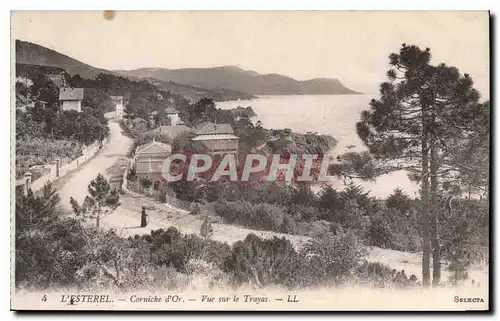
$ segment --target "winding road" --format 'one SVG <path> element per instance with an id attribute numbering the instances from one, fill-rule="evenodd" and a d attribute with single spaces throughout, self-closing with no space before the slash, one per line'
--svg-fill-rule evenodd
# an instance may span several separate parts
<path id="1" fill-rule="evenodd" d="M 113 118 L 108 114 L 110 134 L 108 143 L 92 158 L 74 171 L 68 174 L 57 181 L 53 185 L 58 191 L 61 201 L 61 205 L 66 209 L 71 209 L 69 201 L 71 196 L 80 203 L 84 200 L 87 193 L 87 188 L 91 181 L 100 173 L 105 176 L 111 183 L 115 178 L 107 174 L 107 170 L 117 163 L 121 160 L 125 159 L 128 152 L 134 141 L 124 133 L 119 123 L 120 118 Z"/>

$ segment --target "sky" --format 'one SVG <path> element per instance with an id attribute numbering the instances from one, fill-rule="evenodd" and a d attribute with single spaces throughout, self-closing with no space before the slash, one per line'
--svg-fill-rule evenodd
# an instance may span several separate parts
<path id="1" fill-rule="evenodd" d="M 278 73 L 302 80 L 320 77 L 337 78 L 349 88 L 367 93 L 377 93 L 380 82 L 385 81 L 385 72 L 389 69 L 388 54 L 398 51 L 402 43 L 431 48 L 432 63 L 444 63 L 458 67 L 461 72 L 471 74 L 484 99 L 489 95 L 489 21 L 487 11 L 443 11 L 439 12 L 409 11 L 402 12 L 394 11 L 342 11 L 239 11 L 235 12 L 209 11 L 118 11 L 112 20 L 105 19 L 102 11 L 18 11 L 11 14 L 11 38 L 34 42 L 96 67 L 107 69 L 134 69 L 143 67 L 180 68 L 234 65 L 263 74 Z"/>

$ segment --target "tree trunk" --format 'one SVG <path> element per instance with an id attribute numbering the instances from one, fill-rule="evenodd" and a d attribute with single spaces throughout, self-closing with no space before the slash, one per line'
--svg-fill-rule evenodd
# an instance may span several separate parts
<path id="1" fill-rule="evenodd" d="M 430 135 L 430 210 L 430 227 L 431 237 L 433 277 L 432 284 L 433 286 L 439 286 L 441 274 L 440 249 L 440 245 L 438 229 L 438 177 L 439 163 L 438 165 L 439 148 L 437 145 L 435 128 L 436 124 L 436 107 L 432 106 L 431 114 Z"/>
<path id="2" fill-rule="evenodd" d="M 96 221 L 96 227 L 99 228 L 100 222 L 100 216 L 101 208 L 99 204 L 98 207 Z"/>
<path id="3" fill-rule="evenodd" d="M 425 106 L 422 106 L 423 125 L 422 136 L 422 212 L 421 216 L 422 226 L 422 250 L 423 254 L 422 259 L 422 284 L 425 288 L 430 286 L 430 253 L 429 230 L 429 160 L 428 137 L 428 128 L 426 120 L 426 110 Z"/>
<path id="4" fill-rule="evenodd" d="M 431 198 L 430 203 L 431 214 L 430 218 L 431 226 L 430 225 L 431 237 L 432 254 L 433 262 L 433 275 L 432 286 L 438 286 L 440 282 L 441 273 L 440 254 L 440 245 L 438 233 L 438 208 L 437 204 L 438 200 L 437 198 L 438 182 L 437 171 L 438 173 L 438 149 L 431 141 L 432 147 L 431 145 L 430 158 L 430 196 Z"/>

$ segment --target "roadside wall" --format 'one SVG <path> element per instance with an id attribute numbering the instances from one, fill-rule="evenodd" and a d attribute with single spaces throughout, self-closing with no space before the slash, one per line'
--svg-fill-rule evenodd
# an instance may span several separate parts
<path id="1" fill-rule="evenodd" d="M 53 162 L 53 164 L 45 165 L 46 168 L 50 168 L 50 172 L 34 181 L 31 181 L 31 174 L 29 171 L 25 173 L 24 178 L 20 179 L 16 181 L 16 190 L 23 190 L 25 195 L 30 188 L 34 193 L 40 190 L 47 184 L 54 181 L 59 178 L 64 176 L 87 162 L 91 158 L 108 142 L 107 138 L 101 142 L 97 141 L 92 144 L 85 147 L 82 152 L 82 155 L 69 163 L 66 159 L 63 160 L 59 159 Z"/>

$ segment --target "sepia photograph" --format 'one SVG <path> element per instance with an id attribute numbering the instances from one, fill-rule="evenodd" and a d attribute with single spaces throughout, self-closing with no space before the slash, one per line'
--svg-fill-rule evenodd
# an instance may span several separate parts
<path id="1" fill-rule="evenodd" d="M 490 61 L 490 12 L 481 11 L 10 11 L 11 233 L 11 310 L 196 311 L 490 311 L 490 156 L 491 152 Z"/>

